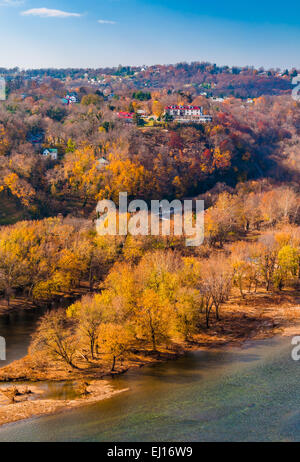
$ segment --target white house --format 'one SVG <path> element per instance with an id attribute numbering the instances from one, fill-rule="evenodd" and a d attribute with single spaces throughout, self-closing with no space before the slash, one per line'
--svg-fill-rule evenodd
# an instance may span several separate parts
<path id="1" fill-rule="evenodd" d="M 57 160 L 58 154 L 58 150 L 56 149 L 52 149 L 48 148 L 50 149 L 44 149 L 42 153 L 43 156 L 46 157 L 51 157 L 52 160 Z"/>
<path id="2" fill-rule="evenodd" d="M 65 97 L 65 98 L 68 102 L 68 104 L 74 104 L 79 102 L 79 98 L 76 92 L 69 92 Z"/>
<path id="3" fill-rule="evenodd" d="M 172 105 L 174 106 L 169 106 L 165 108 L 166 113 L 174 117 L 191 116 L 199 116 L 203 114 L 203 108 L 198 106 L 191 106 L 185 105 L 187 106 L 178 106 Z"/>
<path id="4" fill-rule="evenodd" d="M 182 106 L 178 106 L 172 105 L 174 106 L 169 106 L 165 108 L 165 113 L 173 117 L 175 121 L 182 122 L 199 122 L 204 123 L 212 121 L 212 116 L 203 114 L 203 108 L 199 106 L 188 106 L 190 105 Z"/>

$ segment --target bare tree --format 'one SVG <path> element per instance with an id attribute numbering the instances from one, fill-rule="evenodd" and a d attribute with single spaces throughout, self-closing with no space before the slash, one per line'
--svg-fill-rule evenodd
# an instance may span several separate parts
<path id="1" fill-rule="evenodd" d="M 98 335 L 98 330 L 100 325 L 103 321 L 105 316 L 105 309 L 100 295 L 96 294 L 94 297 L 90 295 L 85 295 L 80 301 L 76 302 L 68 308 L 67 313 L 68 317 L 74 317 L 77 322 L 77 330 L 79 334 L 79 337 L 83 337 L 83 339 L 87 339 L 89 346 L 92 359 L 94 359 L 95 355 L 95 351 L 96 343 Z"/>
<path id="2" fill-rule="evenodd" d="M 4 292 L 7 301 L 8 307 L 10 304 L 10 299 L 14 289 L 19 287 L 23 287 L 27 281 L 27 275 L 25 265 L 22 261 L 20 261 L 16 255 L 8 249 L 5 246 L 0 248 L 0 287 Z"/>
<path id="3" fill-rule="evenodd" d="M 232 280 L 233 276 L 231 267 L 225 257 L 211 257 L 207 262 L 205 266 L 204 283 L 205 290 L 207 294 L 206 296 L 212 301 L 210 303 L 215 307 L 216 319 L 220 320 L 220 306 L 228 299 L 230 292 L 232 284 Z"/>
<path id="4" fill-rule="evenodd" d="M 74 357 L 76 352 L 77 346 L 76 338 L 73 334 L 72 325 L 70 328 L 70 322 L 67 318 L 64 310 L 60 310 L 58 311 L 46 313 L 41 320 L 36 331 L 33 336 L 32 351 L 43 351 L 51 357 L 55 359 L 63 361 L 73 368 L 79 369 L 74 363 Z"/>
<path id="5" fill-rule="evenodd" d="M 278 244 L 277 244 L 273 233 L 268 233 L 260 238 L 259 243 L 259 253 L 258 257 L 260 269 L 261 274 L 265 282 L 266 290 L 269 291 L 272 283 L 274 279 L 274 274 L 275 272 L 278 253 Z"/>

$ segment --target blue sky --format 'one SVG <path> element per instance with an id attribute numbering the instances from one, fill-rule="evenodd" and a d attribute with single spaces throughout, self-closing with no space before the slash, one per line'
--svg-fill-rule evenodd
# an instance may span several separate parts
<path id="1" fill-rule="evenodd" d="M 300 68 L 300 4 L 294 0 L 287 2 L 256 0 L 251 2 L 228 0 L 93 0 L 0 0 L 0 66 L 39 67 L 100 67 L 116 65 L 168 64 L 183 61 L 208 61 L 223 65 L 247 65 L 288 68 L 293 67 Z"/>

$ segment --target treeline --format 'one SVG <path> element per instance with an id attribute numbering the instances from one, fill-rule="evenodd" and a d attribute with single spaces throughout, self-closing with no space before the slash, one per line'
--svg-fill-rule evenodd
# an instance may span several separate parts
<path id="1" fill-rule="evenodd" d="M 175 248 L 179 250 L 184 248 L 184 239 L 180 237 L 168 236 L 164 237 L 154 236 L 137 237 L 127 236 L 99 236 L 96 232 L 95 226 L 91 221 L 74 218 L 62 218 L 58 217 L 45 219 L 40 221 L 21 221 L 14 225 L 0 228 L 0 293 L 6 298 L 8 305 L 14 295 L 22 295 L 38 305 L 50 302 L 63 294 L 70 294 L 83 283 L 86 290 L 92 291 L 107 274 L 112 265 L 118 260 L 137 262 L 147 250 Z"/>
<path id="2" fill-rule="evenodd" d="M 207 209 L 205 215 L 205 233 L 207 242 L 214 246 L 218 245 L 222 247 L 224 243 L 230 239 L 230 236 L 235 238 L 250 231 L 258 231 L 262 229 L 271 228 L 282 223 L 299 225 L 300 219 L 300 197 L 298 192 L 291 188 L 285 186 L 279 187 L 272 187 L 268 184 L 263 182 L 248 182 L 250 183 L 239 184 L 233 193 L 227 192 L 223 192 L 217 195 L 213 198 L 210 193 L 203 196 Z M 210 207 L 209 202 L 213 202 Z"/>
<path id="3" fill-rule="evenodd" d="M 300 281 L 300 228 L 289 225 L 280 229 L 263 233 L 256 242 L 251 243 L 243 241 L 236 242 L 221 253 L 213 252 L 208 258 L 184 257 L 177 252 L 167 251 L 149 251 L 135 264 L 127 262 L 117 262 L 110 271 L 104 282 L 100 284 L 101 292 L 87 295 L 69 307 L 67 311 L 51 312 L 43 317 L 34 336 L 30 352 L 41 353 L 49 358 L 62 361 L 77 369 L 77 361 L 83 358 L 88 362 L 95 359 L 111 358 L 111 369 L 114 370 L 117 359 L 123 360 L 128 355 L 141 350 L 157 351 L 161 348 L 170 348 L 174 342 L 183 341 L 188 342 L 194 340 L 196 335 L 210 327 L 212 318 L 219 320 L 222 315 L 222 307 L 230 297 L 234 286 L 238 287 L 242 298 L 248 293 L 255 292 L 262 286 L 269 290 L 276 288 L 282 290 L 285 285 L 292 285 Z"/>
<path id="4" fill-rule="evenodd" d="M 291 89 L 291 79 L 298 73 L 295 68 L 290 70 L 255 68 L 249 66 L 239 67 L 220 66 L 207 62 L 199 62 L 187 63 L 183 62 L 172 65 L 157 65 L 141 67 L 131 66 L 120 66 L 116 68 L 82 69 L 37 69 L 22 71 L 16 69 L 0 69 L 1 74 L 5 75 L 13 89 L 18 88 L 32 79 L 40 83 L 51 79 L 58 79 L 62 81 L 69 79 L 85 82 L 86 78 L 102 81 L 109 84 L 114 91 L 118 91 L 126 89 L 138 90 L 146 87 L 152 90 L 159 89 L 178 90 L 188 85 L 195 88 L 199 94 L 205 88 L 212 95 L 231 95 L 237 97 L 256 97 L 268 94 L 281 94 Z"/>
<path id="5" fill-rule="evenodd" d="M 79 286 L 81 280 L 89 281 L 90 291 L 95 281 L 99 281 L 110 265 L 116 258 L 118 254 L 118 240 L 97 236 L 91 225 L 77 219 L 63 220 L 59 218 L 51 218 L 40 221 L 20 222 L 13 226 L 0 228 L 0 288 L 8 303 L 14 294 L 23 294 L 33 301 L 37 302 L 44 302 L 51 301 L 58 293 L 68 293 Z"/>
<path id="6" fill-rule="evenodd" d="M 205 244 L 196 249 L 185 247 L 184 237 L 171 235 L 163 237 L 157 236 L 98 236 L 94 224 L 89 220 L 74 218 L 50 218 L 39 221 L 20 222 L 12 226 L 2 227 L 0 231 L 0 289 L 8 302 L 14 293 L 22 293 L 37 302 L 50 301 L 59 293 L 68 293 L 80 286 L 81 281 L 85 281 L 91 291 L 105 277 L 110 268 L 118 259 L 135 264 L 148 252 L 157 249 L 172 250 L 186 257 L 195 256 L 209 257 L 215 249 L 221 249 L 235 241 L 246 237 L 249 233 L 254 235 L 265 232 L 279 226 L 298 226 L 300 221 L 300 202 L 299 193 L 288 187 L 273 188 L 263 182 L 251 182 L 238 187 L 234 192 L 223 192 L 219 194 L 208 193 L 204 198 L 206 206 L 205 217 Z M 270 275 L 270 284 L 274 275 Z"/>

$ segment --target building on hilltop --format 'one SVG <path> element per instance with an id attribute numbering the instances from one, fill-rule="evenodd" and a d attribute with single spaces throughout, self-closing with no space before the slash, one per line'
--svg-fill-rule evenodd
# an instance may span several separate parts
<path id="1" fill-rule="evenodd" d="M 188 105 L 182 106 L 178 106 L 172 105 L 174 106 L 167 106 L 165 109 L 165 114 L 172 117 L 175 121 L 180 122 L 197 122 L 204 123 L 212 121 L 212 116 L 203 114 L 203 108 L 199 106 L 192 106 Z"/>

